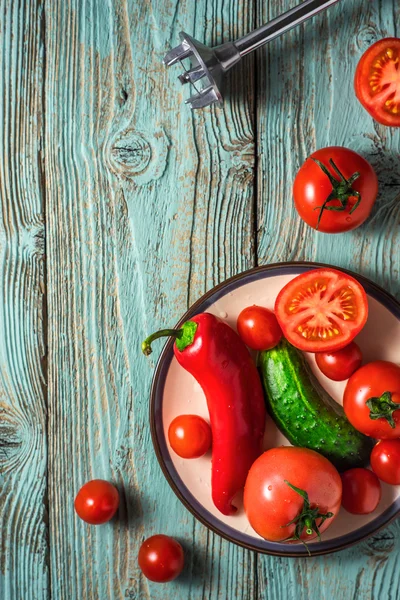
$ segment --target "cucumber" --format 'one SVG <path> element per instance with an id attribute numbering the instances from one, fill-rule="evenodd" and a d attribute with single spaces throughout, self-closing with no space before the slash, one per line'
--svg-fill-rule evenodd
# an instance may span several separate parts
<path id="1" fill-rule="evenodd" d="M 293 445 L 313 449 L 328 458 L 340 471 L 364 465 L 368 463 L 373 441 L 356 430 L 347 419 L 342 408 L 324 389 L 314 375 L 303 354 L 283 339 L 275 348 L 259 353 L 259 367 L 269 413 L 280 430 Z"/>

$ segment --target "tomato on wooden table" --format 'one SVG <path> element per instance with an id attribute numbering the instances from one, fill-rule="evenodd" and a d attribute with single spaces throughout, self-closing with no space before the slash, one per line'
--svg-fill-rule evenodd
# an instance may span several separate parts
<path id="1" fill-rule="evenodd" d="M 400 439 L 391 439 L 378 442 L 374 447 L 371 454 L 371 467 L 380 480 L 392 485 L 400 485 Z"/>
<path id="2" fill-rule="evenodd" d="M 355 77 L 355 89 L 357 98 L 374 119 L 383 125 L 396 127 L 400 127 L 400 38 L 385 38 L 373 44 L 362 56 L 357 67 Z"/>
<path id="3" fill-rule="evenodd" d="M 83 485 L 76 496 L 74 504 L 76 512 L 81 519 L 90 524 L 102 524 L 110 520 L 116 512 L 119 504 L 119 493 L 115 486 L 109 482 L 101 479 L 96 479 L 88 482 Z"/>
<path id="4" fill-rule="evenodd" d="M 138 559 L 138 563 L 141 570 L 147 579 L 155 582 L 164 583 L 174 580 L 182 571 L 184 564 L 184 554 L 182 546 L 174 539 L 165 535 L 159 534 L 150 537 L 143 542 L 139 550 Z"/>
<path id="5" fill-rule="evenodd" d="M 340 350 L 331 352 L 328 351 L 315 354 L 316 364 L 324 375 L 330 379 L 336 381 L 343 381 L 347 379 L 361 366 L 362 360 L 362 354 L 360 348 L 355 342 L 352 342 Z"/>
<path id="6" fill-rule="evenodd" d="M 209 450 L 212 440 L 211 426 L 203 418 L 197 415 L 180 415 L 173 420 L 170 425 L 168 431 L 168 437 L 170 445 L 174 452 L 181 457 L 187 459 L 198 458 L 204 455 Z"/>
<path id="7" fill-rule="evenodd" d="M 367 364 L 360 368 L 350 377 L 345 389 L 343 399 L 343 407 L 347 417 L 353 426 L 361 432 L 376 439 L 391 439 L 400 437 L 400 367 L 393 363 L 386 361 L 376 361 Z"/>
<path id="8" fill-rule="evenodd" d="M 237 319 L 237 328 L 239 336 L 249 348 L 260 351 L 264 350 L 268 350 L 276 346 L 279 342 L 282 336 L 282 331 L 275 315 L 272 311 L 264 307 L 253 305 L 242 310 Z"/>
<path id="9" fill-rule="evenodd" d="M 367 469 L 361 468 L 353 468 L 341 474 L 343 488 L 342 497 L 342 505 L 349 513 L 361 515 L 364 514 L 369 514 L 375 510 L 379 503 L 381 498 L 381 486 L 376 474 Z"/>
<path id="10" fill-rule="evenodd" d="M 290 343 L 301 350 L 310 352 L 337 351 L 349 344 L 365 325 L 368 315 L 368 303 L 366 294 L 361 284 L 349 275 L 338 270 L 327 268 L 319 268 L 302 274 L 291 280 L 281 291 L 277 297 L 275 305 L 275 313 L 284 335 Z"/>
<path id="11" fill-rule="evenodd" d="M 362 224 L 370 214 L 376 199 L 378 191 L 378 180 L 375 172 L 371 165 L 361 156 L 352 150 L 341 147 L 328 147 L 316 151 L 307 159 L 298 172 L 295 179 L 293 190 L 295 207 L 301 218 L 311 227 L 325 233 L 339 233 L 354 229 Z"/>
<path id="12" fill-rule="evenodd" d="M 311 540 L 328 528 L 338 513 L 341 502 L 342 486 L 340 476 L 335 467 L 324 457 L 315 451 L 303 448 L 282 446 L 267 451 L 258 458 L 250 469 L 244 491 L 244 507 L 251 526 L 261 536 L 269 541 Z"/>

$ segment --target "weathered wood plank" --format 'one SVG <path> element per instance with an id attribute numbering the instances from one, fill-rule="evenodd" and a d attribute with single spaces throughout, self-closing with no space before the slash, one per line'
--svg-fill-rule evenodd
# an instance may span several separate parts
<path id="1" fill-rule="evenodd" d="M 44 315 L 45 291 L 44 230 L 42 176 L 42 151 L 43 9 L 41 1 L 3 0 L 0 4 L 0 36 L 1 41 L 0 66 L 0 333 L 0 598 L 14 600 L 47 599 L 48 585 L 48 555 L 46 501 L 46 468 L 47 446 L 45 368 L 41 368 L 46 356 Z"/>
<path id="2" fill-rule="evenodd" d="M 154 365 L 140 356 L 139 341 L 151 330 L 176 321 L 187 305 L 213 284 L 254 264 L 253 223 L 253 174 L 254 170 L 252 68 L 235 72 L 235 87 L 242 87 L 242 97 L 237 97 L 225 111 L 212 109 L 194 115 L 182 104 L 183 92 L 177 85 L 177 70 L 165 71 L 160 60 L 171 44 L 175 44 L 182 28 L 212 43 L 251 29 L 253 18 L 251 3 L 208 1 L 194 3 L 153 0 L 150 4 L 127 0 L 111 1 L 52 0 L 46 3 L 46 48 L 49 57 L 46 72 L 46 168 L 48 191 L 47 247 L 48 255 L 49 349 L 53 359 L 49 366 L 49 487 L 52 582 L 54 598 L 160 598 L 170 597 L 183 598 L 253 598 L 255 593 L 254 556 L 208 532 L 179 503 L 160 472 L 151 444 L 148 417 L 149 387 Z M 185 574 L 167 589 L 143 580 L 136 565 L 137 549 L 143 537 L 160 531 L 180 538 L 188 555 Z M 73 497 L 80 485 L 91 477 L 109 478 L 121 486 L 122 516 L 107 527 L 87 527 L 74 517 Z"/>
<path id="3" fill-rule="evenodd" d="M 356 64 L 363 51 L 375 40 L 385 36 L 398 35 L 399 9 L 393 2 L 361 2 L 349 0 L 339 4 L 303 27 L 270 44 L 269 48 L 258 55 L 258 147 L 260 151 L 258 170 L 258 255 L 260 264 L 288 260 L 315 260 L 353 269 L 377 281 L 399 298 L 400 239 L 399 235 L 400 211 L 400 132 L 374 124 L 358 103 L 353 92 L 353 80 Z M 370 540 L 335 555 L 307 560 L 277 559 L 260 556 L 258 560 L 259 597 L 271 600 L 351 598 L 399 598 L 400 588 L 396 573 L 400 546 L 399 537 L 400 521 Z M 369 159 L 376 169 L 381 183 L 380 194 L 372 218 L 357 231 L 333 236 L 315 232 L 302 223 L 294 209 L 292 199 L 292 183 L 297 170 L 308 155 L 315 149 L 330 145 L 343 145 L 358 151 Z M 258 21 L 263 22 L 294 4 L 289 0 L 258 4 Z"/>
<path id="4" fill-rule="evenodd" d="M 126 13 L 122 4 L 118 17 L 113 13 L 112 2 L 60 2 L 46 4 L 46 48 L 52 60 L 47 62 L 46 79 L 46 166 L 48 189 L 47 223 L 49 304 L 49 348 L 53 360 L 49 365 L 49 485 L 52 585 L 52 595 L 56 598 L 123 598 L 130 590 L 148 597 L 146 585 L 139 581 L 132 546 L 137 545 L 142 529 L 140 504 L 137 490 L 131 441 L 136 436 L 133 409 L 133 393 L 118 291 L 120 285 L 116 249 L 119 239 L 116 230 L 118 224 L 122 235 L 126 226 L 123 197 L 113 193 L 111 177 L 104 163 L 104 156 L 110 159 L 114 117 L 116 127 L 121 127 L 128 120 L 132 102 L 130 76 L 132 58 L 126 43 L 127 31 Z M 120 520 L 100 528 L 86 526 L 74 516 L 73 499 L 82 482 L 95 477 L 109 479 L 121 487 Z M 118 34 L 118 48 L 114 44 L 114 27 Z M 131 242 L 128 234 L 126 244 L 129 249 Z"/>

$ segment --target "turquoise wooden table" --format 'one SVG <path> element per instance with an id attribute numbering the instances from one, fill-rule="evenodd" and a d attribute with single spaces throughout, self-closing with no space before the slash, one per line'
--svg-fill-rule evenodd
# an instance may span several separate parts
<path id="1" fill-rule="evenodd" d="M 287 260 L 314 260 L 350 268 L 378 282 L 400 299 L 400 132 L 376 124 L 358 105 L 351 87 L 356 62 L 368 45 L 381 37 L 399 35 L 400 11 L 398 0 L 346 0 L 248 58 L 235 71 L 229 83 L 230 99 L 224 106 L 193 113 L 182 104 L 186 91 L 177 87 L 177 69 L 164 70 L 160 60 L 182 29 L 213 45 L 242 34 L 294 5 L 294 0 L 1 0 L 0 105 L 0 318 L 1 600 L 172 599 L 364 600 L 399 599 L 400 521 L 351 549 L 320 558 L 288 559 L 258 555 L 226 542 L 195 521 L 171 491 L 160 470 L 151 443 L 148 416 L 149 388 L 154 366 L 140 354 L 139 342 L 151 331 L 175 321 L 201 294 L 225 278 L 255 265 Z M 296 217 L 290 188 L 297 169 L 313 149 L 334 144 L 347 146 L 365 155 L 375 167 L 382 185 L 372 217 L 359 230 L 331 237 L 312 230 Z M 150 583 L 141 576 L 136 561 L 141 539 L 159 531 L 179 538 L 186 550 L 186 565 L 182 577 L 166 586 Z M 103 527 L 88 527 L 74 515 L 73 499 L 82 482 L 99 477 L 114 481 L 122 494 L 119 517 Z"/>

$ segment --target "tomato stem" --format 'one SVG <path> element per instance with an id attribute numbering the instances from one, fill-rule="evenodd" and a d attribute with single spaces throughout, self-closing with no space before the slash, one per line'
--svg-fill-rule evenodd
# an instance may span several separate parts
<path id="1" fill-rule="evenodd" d="M 313 525 L 312 520 L 308 517 L 304 519 L 304 523 L 306 527 L 306 532 L 308 535 L 312 535 L 313 531 Z"/>
<path id="2" fill-rule="evenodd" d="M 371 420 L 376 420 L 382 418 L 386 419 L 393 430 L 396 425 L 393 415 L 394 411 L 400 410 L 400 404 L 392 401 L 392 392 L 386 391 L 379 397 L 372 397 L 366 401 L 366 405 L 370 410 L 369 416 Z"/>
<path id="3" fill-rule="evenodd" d="M 361 201 L 361 194 L 351 186 L 360 177 L 360 173 L 356 172 L 347 180 L 332 159 L 329 159 L 329 164 L 339 177 L 339 180 L 335 178 L 325 165 L 316 158 L 310 157 L 320 168 L 330 181 L 333 189 L 321 206 L 316 207 L 314 210 L 320 210 L 316 228 L 318 230 L 324 210 L 334 211 L 338 211 L 338 212 L 346 210 L 348 206 L 349 198 L 354 197 L 357 199 L 355 204 L 350 210 L 349 214 L 352 214 L 357 208 Z M 328 202 L 335 200 L 340 201 L 340 206 L 328 206 Z"/>
<path id="4" fill-rule="evenodd" d="M 286 484 L 303 498 L 304 500 L 303 506 L 301 512 L 291 521 L 282 527 L 286 527 L 293 524 L 296 524 L 294 535 L 291 537 L 286 539 L 285 542 L 296 540 L 302 542 L 305 546 L 310 556 L 311 554 L 307 545 L 301 538 L 304 528 L 307 535 L 312 535 L 314 532 L 318 537 L 320 541 L 321 537 L 319 528 L 325 520 L 334 516 L 333 512 L 320 513 L 318 508 L 311 508 L 308 495 L 306 491 L 296 487 L 286 480 L 284 480 Z M 321 519 L 319 525 L 316 524 L 317 519 Z"/>

